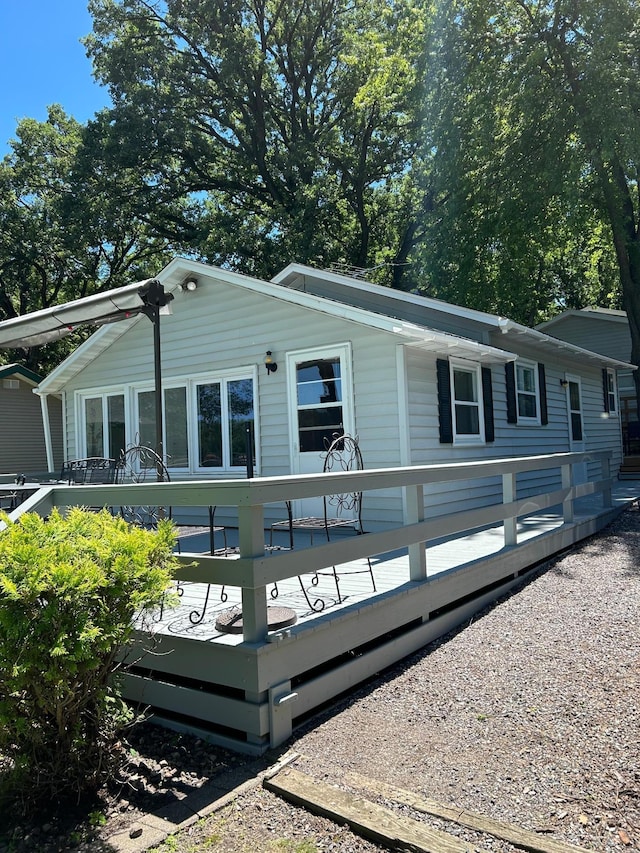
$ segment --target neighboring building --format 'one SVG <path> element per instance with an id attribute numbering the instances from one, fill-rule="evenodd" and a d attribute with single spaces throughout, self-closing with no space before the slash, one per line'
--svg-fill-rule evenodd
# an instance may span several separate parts
<path id="1" fill-rule="evenodd" d="M 615 371 L 629 367 L 622 359 L 602 356 L 499 317 L 386 288 L 340 274 L 292 264 L 268 282 L 184 259 L 175 259 L 156 277 L 173 295 L 172 314 L 161 319 L 165 446 L 172 479 L 246 477 L 246 424 L 253 426 L 256 477 L 321 471 L 324 438 L 341 429 L 358 436 L 366 468 L 464 461 L 567 451 L 611 450 L 615 473 L 622 457 Z M 65 458 L 115 454 L 130 442 L 155 443 L 153 326 L 141 315 L 102 327 L 40 384 L 40 395 L 62 394 L 66 427 Z M 424 492 L 427 516 L 501 501 L 501 483 L 496 479 L 472 484 L 440 485 Z M 403 516 L 401 493 L 367 494 L 363 518 L 368 529 L 400 523 Z M 520 494 L 540 491 L 541 481 L 519 483 Z"/>
<path id="2" fill-rule="evenodd" d="M 56 468 L 62 464 L 62 405 L 59 395 L 51 395 L 46 398 L 47 410 L 43 412 L 40 399 L 33 392 L 42 377 L 17 364 L 0 365 L 0 474 L 48 472 L 45 436 L 51 436 L 53 457 L 56 461 Z M 48 418 L 48 427 L 46 430 L 43 421 Z"/>
<path id="3" fill-rule="evenodd" d="M 631 356 L 631 338 L 627 316 L 625 311 L 591 307 L 582 309 L 568 310 L 535 327 L 550 335 L 621 361 L 629 361 Z M 637 399 L 632 367 L 617 370 L 617 378 L 622 430 L 626 431 L 628 423 L 638 421 Z"/>

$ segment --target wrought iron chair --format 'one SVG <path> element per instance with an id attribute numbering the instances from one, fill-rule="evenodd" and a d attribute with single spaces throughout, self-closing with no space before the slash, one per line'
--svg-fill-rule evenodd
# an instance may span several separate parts
<path id="1" fill-rule="evenodd" d="M 170 475 L 165 463 L 153 449 L 144 445 L 131 445 L 123 451 L 117 463 L 117 483 L 135 483 L 159 481 L 170 482 Z M 172 506 L 150 505 L 120 505 L 119 514 L 131 523 L 150 529 L 156 529 L 160 518 L 173 519 L 173 510 Z M 222 532 L 226 550 L 226 528 L 214 525 L 215 507 L 209 506 L 208 511 L 209 550 L 212 555 L 215 551 L 215 532 Z M 188 616 L 192 624 L 199 624 L 204 618 L 210 595 L 210 585 L 207 585 L 205 600 L 201 610 L 194 609 Z M 206 529 L 203 525 L 195 525 L 180 523 L 179 530 L 196 527 L 199 532 Z M 184 585 L 178 581 L 177 586 L 178 595 L 182 596 L 184 592 Z M 226 601 L 224 586 L 221 593 L 221 600 Z M 178 553 L 181 549 L 180 541 L 178 537 Z"/>
<path id="2" fill-rule="evenodd" d="M 116 460 L 112 458 L 98 457 L 83 458 L 65 461 L 62 467 L 60 478 L 63 481 L 67 481 L 69 485 L 76 484 L 107 484 L 114 483 L 116 479 Z"/>
<path id="3" fill-rule="evenodd" d="M 294 530 L 307 530 L 313 543 L 313 534 L 322 530 L 329 542 L 331 538 L 331 532 L 339 528 L 353 528 L 357 534 L 363 534 L 362 517 L 362 491 L 358 491 L 323 496 L 323 515 L 318 517 L 309 516 L 294 518 L 291 502 L 287 502 L 287 519 L 273 523 L 270 528 L 270 546 L 274 530 L 289 529 L 290 548 L 294 548 Z M 346 434 L 334 434 L 324 454 L 323 473 L 344 471 L 363 470 L 364 464 L 357 437 Z M 368 573 L 371 579 L 373 591 L 377 592 L 371 561 L 367 557 L 367 569 L 350 570 L 342 574 Z M 312 603 L 300 576 L 300 583 L 308 604 L 316 613 L 324 608 L 324 603 L 319 599 Z M 331 572 L 335 584 L 338 603 L 342 603 L 343 599 L 340 589 L 340 574 L 334 565 Z M 315 573 L 311 582 L 314 587 L 318 586 L 320 573 Z M 276 584 L 271 595 L 277 597 L 278 592 Z"/>

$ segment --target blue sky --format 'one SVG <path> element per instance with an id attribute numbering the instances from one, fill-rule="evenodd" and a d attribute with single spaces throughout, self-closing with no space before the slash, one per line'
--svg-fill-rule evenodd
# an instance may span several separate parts
<path id="1" fill-rule="evenodd" d="M 87 9 L 87 0 L 0 0 L 0 158 L 8 152 L 8 140 L 14 136 L 18 119 L 28 117 L 43 121 L 47 118 L 46 107 L 52 103 L 60 103 L 67 113 L 83 123 L 109 102 L 107 92 L 95 83 L 91 74 L 91 64 L 79 39 L 91 32 L 92 22 Z"/>

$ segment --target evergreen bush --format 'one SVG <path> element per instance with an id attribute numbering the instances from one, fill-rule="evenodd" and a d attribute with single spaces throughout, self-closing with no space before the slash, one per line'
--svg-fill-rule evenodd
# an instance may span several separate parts
<path id="1" fill-rule="evenodd" d="M 117 735 L 132 717 L 113 684 L 119 652 L 131 637 L 135 617 L 165 601 L 177 561 L 174 555 L 175 529 L 169 521 L 160 522 L 157 532 L 134 527 L 105 510 L 96 513 L 74 507 L 65 516 L 54 510 L 48 520 L 29 512 L 13 523 L 4 513 L 0 516 L 5 528 L 0 531 L 0 754 L 11 767 L 0 779 L 0 800 L 19 799 L 24 805 L 47 798 L 60 799 L 71 794 L 78 796 L 99 788 L 118 763 Z"/>

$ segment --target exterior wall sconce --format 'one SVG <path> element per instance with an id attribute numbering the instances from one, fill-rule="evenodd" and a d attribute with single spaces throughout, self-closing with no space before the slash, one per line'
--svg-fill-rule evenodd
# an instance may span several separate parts
<path id="1" fill-rule="evenodd" d="M 179 286 L 179 290 L 184 291 L 192 292 L 196 290 L 198 285 L 198 280 L 194 277 L 189 277 L 183 282 Z"/>
<path id="2" fill-rule="evenodd" d="M 568 380 L 564 378 L 561 378 L 560 381 L 560 385 L 564 388 L 566 389 L 568 386 Z"/>
<path id="3" fill-rule="evenodd" d="M 277 363 L 273 360 L 272 355 L 272 351 L 266 351 L 264 362 L 266 370 L 268 374 L 275 373 L 278 367 Z"/>

